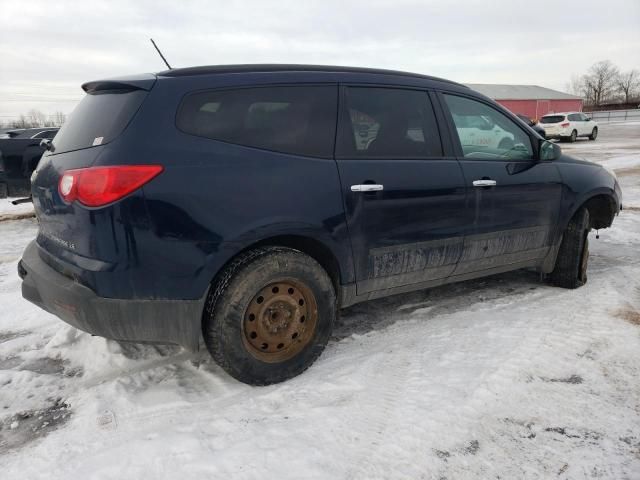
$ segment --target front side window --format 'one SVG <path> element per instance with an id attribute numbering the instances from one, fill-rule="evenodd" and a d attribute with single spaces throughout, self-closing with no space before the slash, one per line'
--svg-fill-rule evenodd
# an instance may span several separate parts
<path id="1" fill-rule="evenodd" d="M 519 160 L 528 160 L 533 159 L 533 151 L 530 138 L 520 126 L 501 112 L 483 103 L 468 98 L 445 94 L 446 103 L 451 114 L 462 149 L 465 158 L 491 159 L 502 160 L 506 159 Z"/>
<path id="2" fill-rule="evenodd" d="M 343 114 L 337 156 L 344 158 L 365 158 L 404 159 L 442 157 L 442 149 L 433 110 L 427 93 L 422 91 L 371 87 L 347 87 L 346 108 Z"/>
<path id="3" fill-rule="evenodd" d="M 568 120 L 573 121 L 582 121 L 582 116 L 579 114 L 571 114 L 569 115 L 568 116 Z"/>
<path id="4" fill-rule="evenodd" d="M 193 93 L 187 96 L 179 108 L 176 122 L 179 129 L 185 133 L 231 143 L 285 153 L 328 158 L 332 157 L 335 131 L 337 104 L 337 86 L 284 86 L 245 88 L 233 90 L 216 90 Z"/>

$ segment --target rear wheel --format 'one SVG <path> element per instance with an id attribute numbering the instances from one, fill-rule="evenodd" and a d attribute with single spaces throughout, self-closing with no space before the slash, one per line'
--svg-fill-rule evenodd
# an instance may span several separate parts
<path id="1" fill-rule="evenodd" d="M 589 136 L 589 140 L 593 140 L 592 141 L 596 140 L 598 134 L 598 130 L 597 127 L 594 127 L 591 134 Z"/>
<path id="2" fill-rule="evenodd" d="M 570 143 L 574 143 L 576 141 L 577 137 L 577 131 L 575 130 L 573 130 L 568 140 Z"/>
<path id="3" fill-rule="evenodd" d="M 336 316 L 336 297 L 334 287 L 327 273 L 316 261 L 299 251 L 280 247 L 264 247 L 242 254 L 225 269 L 208 299 L 203 321 L 203 333 L 206 345 L 214 360 L 232 376 L 242 382 L 254 385 L 266 385 L 283 381 L 300 374 L 310 366 L 322 352 L 329 338 Z"/>
<path id="4" fill-rule="evenodd" d="M 588 244 L 588 235 L 590 228 L 589 211 L 585 208 L 581 208 L 574 216 L 569 223 L 564 233 L 554 269 L 550 276 L 550 280 L 552 284 L 560 287 L 574 289 L 584 285 L 587 281 L 587 270 L 589 253 Z"/>

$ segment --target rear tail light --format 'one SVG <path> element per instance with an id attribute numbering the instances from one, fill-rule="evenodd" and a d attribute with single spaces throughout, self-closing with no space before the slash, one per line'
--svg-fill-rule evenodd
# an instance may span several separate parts
<path id="1" fill-rule="evenodd" d="M 90 207 L 100 207 L 119 200 L 147 183 L 163 171 L 163 167 L 159 165 L 133 165 L 127 166 L 93 167 L 65 171 L 59 181 L 58 190 L 63 200 L 69 204 L 75 201 Z"/>
<path id="2" fill-rule="evenodd" d="M 564 122 L 566 123 L 563 123 L 559 126 L 564 127 L 565 127 L 565 128 L 569 126 L 571 124 L 568 122 Z"/>

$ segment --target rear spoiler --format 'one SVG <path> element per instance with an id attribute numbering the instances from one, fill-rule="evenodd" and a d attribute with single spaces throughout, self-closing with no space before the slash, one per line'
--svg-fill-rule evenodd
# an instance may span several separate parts
<path id="1" fill-rule="evenodd" d="M 147 91 L 151 90 L 157 79 L 156 75 L 152 74 L 142 74 L 133 76 L 99 80 L 83 83 L 82 88 L 86 93 L 90 93 L 107 90 L 143 90 Z"/>

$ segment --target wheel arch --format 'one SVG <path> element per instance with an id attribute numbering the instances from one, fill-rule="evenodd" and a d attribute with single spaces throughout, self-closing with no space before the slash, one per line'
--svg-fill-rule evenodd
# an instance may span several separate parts
<path id="1" fill-rule="evenodd" d="M 339 304 L 341 300 L 342 285 L 349 282 L 353 272 L 349 269 L 350 265 L 341 265 L 339 254 L 333 249 L 320 239 L 304 234 L 275 234 L 254 241 L 245 245 L 228 258 L 217 270 L 216 274 L 211 280 L 210 285 L 213 286 L 217 283 L 220 274 L 239 256 L 251 250 L 262 247 L 285 247 L 297 250 L 307 255 L 317 261 L 320 265 L 328 274 L 334 286 Z"/>
<path id="2" fill-rule="evenodd" d="M 250 250 L 254 248 L 268 246 L 275 246 L 286 247 L 298 250 L 316 260 L 328 274 L 331 279 L 337 294 L 340 290 L 342 270 L 340 263 L 332 250 L 320 240 L 308 236 L 292 234 L 287 234 L 283 235 L 278 235 L 263 239 L 247 247 L 243 251 Z"/>
<path id="3" fill-rule="evenodd" d="M 616 214 L 617 207 L 617 203 L 612 195 L 600 193 L 590 197 L 584 201 L 582 203 L 576 211 L 578 211 L 582 208 L 586 208 L 589 212 L 590 223 L 590 227 L 594 229 L 601 229 L 610 227 Z"/>
<path id="4" fill-rule="evenodd" d="M 597 191 L 593 192 L 577 201 L 563 222 L 561 231 L 563 232 L 569 222 L 582 208 L 586 208 L 589 212 L 590 220 L 590 228 L 597 229 L 602 229 L 610 227 L 618 211 L 618 202 L 615 197 L 613 192 L 606 189 L 600 189 Z"/>

